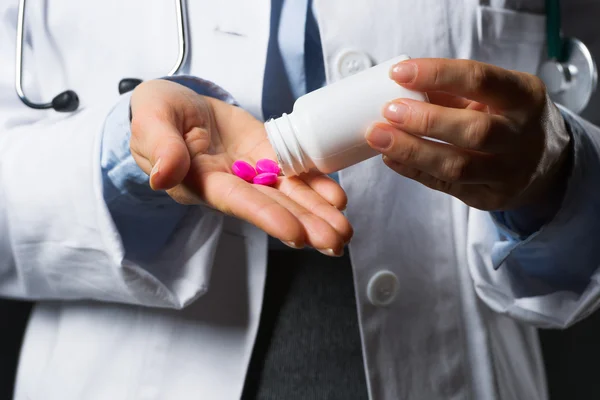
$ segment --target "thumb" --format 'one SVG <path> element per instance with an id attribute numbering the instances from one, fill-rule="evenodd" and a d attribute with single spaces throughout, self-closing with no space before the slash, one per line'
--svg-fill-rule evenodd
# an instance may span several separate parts
<path id="1" fill-rule="evenodd" d="M 180 184 L 188 173 L 190 165 L 190 155 L 182 134 L 174 124 L 167 120 L 155 118 L 136 124 L 132 123 L 132 133 L 131 148 L 132 154 L 137 154 L 136 160 L 138 164 L 150 177 L 150 186 L 155 190 L 168 190 Z"/>
<path id="2" fill-rule="evenodd" d="M 131 97 L 132 116 L 130 149 L 138 164 L 150 177 L 150 185 L 155 190 L 168 190 L 180 185 L 189 172 L 191 160 L 195 155 L 206 151 L 210 144 L 211 109 L 202 96 L 197 96 L 194 92 L 182 85 L 164 80 L 152 80 L 140 84 L 134 91 Z"/>

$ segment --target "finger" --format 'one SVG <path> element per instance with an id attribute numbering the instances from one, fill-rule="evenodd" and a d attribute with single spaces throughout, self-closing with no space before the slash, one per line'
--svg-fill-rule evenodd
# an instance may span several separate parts
<path id="1" fill-rule="evenodd" d="M 470 60 L 430 59 L 414 59 L 397 64 L 392 68 L 391 75 L 396 82 L 410 89 L 423 92 L 445 92 L 489 105 L 495 108 L 506 110 L 512 110 L 519 109 L 531 102 L 536 90 L 533 79 L 527 74 L 507 70 L 499 67 Z"/>
<path id="2" fill-rule="evenodd" d="M 417 137 L 397 129 L 388 124 L 380 124 L 373 125 L 367 134 L 367 140 L 370 146 L 397 163 L 425 172 L 443 181 L 451 183 L 477 183 L 496 182 L 506 178 L 506 174 L 503 165 L 495 155 L 470 151 L 454 146 Z"/>
<path id="3" fill-rule="evenodd" d="M 468 185 L 457 183 L 450 183 L 439 179 L 425 172 L 419 170 L 396 162 L 385 156 L 383 158 L 384 163 L 390 168 L 399 174 L 420 183 L 425 186 L 434 190 L 449 194 L 471 205 L 472 199 L 485 197 L 488 188 L 483 185 Z"/>
<path id="4" fill-rule="evenodd" d="M 281 179 L 277 188 L 292 200 L 313 214 L 319 217 L 331 225 L 343 239 L 344 243 L 348 243 L 353 235 L 353 230 L 348 220 L 338 209 L 334 207 L 316 192 L 305 182 L 297 178 Z"/>
<path id="5" fill-rule="evenodd" d="M 186 179 L 191 187 L 198 187 L 198 195 L 204 202 L 220 211 L 244 220 L 256 226 L 272 236 L 284 242 L 293 247 L 300 248 L 308 244 L 330 255 L 340 255 L 343 251 L 344 241 L 331 225 L 322 219 L 312 214 L 307 210 L 290 199 L 277 189 L 258 185 L 252 185 L 228 173 L 220 172 L 206 173 L 201 176 L 195 174 L 200 168 L 191 168 L 190 173 Z"/>
<path id="6" fill-rule="evenodd" d="M 445 107 L 459 109 L 467 109 L 477 111 L 486 112 L 490 112 L 487 105 L 458 96 L 443 92 L 430 92 L 427 94 L 430 103 Z"/>
<path id="7" fill-rule="evenodd" d="M 336 181 L 325 175 L 319 175 L 309 174 L 299 178 L 302 180 L 320 196 L 333 206 L 339 210 L 345 210 L 347 203 L 347 196 L 345 192 L 342 188 Z"/>
<path id="8" fill-rule="evenodd" d="M 399 174 L 422 184 L 431 189 L 446 193 L 455 197 L 472 207 L 487 211 L 494 211 L 502 209 L 501 205 L 503 204 L 502 200 L 488 185 L 474 185 L 450 183 L 440 180 L 422 171 L 397 163 L 390 159 L 384 156 L 384 163 L 390 168 Z"/>
<path id="9" fill-rule="evenodd" d="M 459 183 L 452 183 L 441 180 L 421 170 L 396 162 L 387 156 L 383 156 L 384 163 L 390 168 L 399 174 L 403 176 L 418 182 L 432 189 L 446 193 L 459 198 L 462 193 L 464 185 Z"/>
<path id="10" fill-rule="evenodd" d="M 193 175 L 187 178 L 196 181 L 196 187 L 200 188 L 199 195 L 207 204 L 224 213 L 244 220 L 256 226 L 270 235 L 297 248 L 303 247 L 307 241 L 304 227 L 297 217 L 270 196 L 257 189 L 257 185 L 252 185 L 228 173 L 209 173 L 200 178 Z"/>
<path id="11" fill-rule="evenodd" d="M 132 154 L 142 170 L 150 176 L 150 184 L 153 189 L 158 190 L 169 189 L 179 184 L 188 173 L 190 162 L 190 154 L 181 133 L 172 122 L 154 115 L 144 115 L 146 116 L 135 117 L 132 122 L 132 134 L 130 145 Z"/>
<path id="12" fill-rule="evenodd" d="M 427 103 L 406 99 L 392 101 L 384 108 L 383 115 L 395 127 L 410 134 L 437 139 L 463 148 L 481 151 L 500 152 L 513 149 L 517 135 L 517 131 L 511 127 L 510 121 L 505 116 L 488 114 L 470 110 L 458 110 Z"/>
<path id="13" fill-rule="evenodd" d="M 255 185 L 256 190 L 266 194 L 295 216 L 300 222 L 305 230 L 307 243 L 324 254 L 331 256 L 339 256 L 343 254 L 343 249 L 345 241 L 337 231 L 325 220 L 294 201 L 276 188 L 265 186 Z"/>

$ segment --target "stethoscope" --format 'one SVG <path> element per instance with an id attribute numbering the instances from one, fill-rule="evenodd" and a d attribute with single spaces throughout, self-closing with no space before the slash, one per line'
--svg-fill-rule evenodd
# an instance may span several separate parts
<path id="1" fill-rule="evenodd" d="M 561 33 L 561 17 L 560 0 L 546 0 L 547 20 L 547 40 L 548 60 L 542 65 L 538 75 L 545 83 L 551 99 L 576 113 L 580 113 L 585 109 L 597 87 L 598 77 L 597 67 L 589 50 L 582 42 L 574 38 L 564 38 Z M 23 70 L 23 55 L 24 23 L 26 0 L 20 0 L 19 6 L 17 32 L 16 71 L 15 86 L 18 96 L 24 104 L 34 109 L 53 109 L 60 112 L 66 112 L 75 111 L 79 105 L 79 99 L 77 94 L 70 89 L 55 96 L 50 103 L 36 103 L 28 99 L 24 93 L 22 84 Z M 177 20 L 179 53 L 176 63 L 167 75 L 171 76 L 176 74 L 183 64 L 187 55 L 187 31 L 183 0 L 175 0 Z M 139 78 L 124 78 L 119 83 L 118 88 L 120 95 L 129 92 L 142 82 Z"/>
<path id="2" fill-rule="evenodd" d="M 592 55 L 587 47 L 580 40 L 573 38 L 564 38 L 561 34 L 561 12 L 559 0 L 546 0 L 547 20 L 547 34 L 548 60 L 541 66 L 538 76 L 545 82 L 549 95 L 553 101 L 566 107 L 570 110 L 579 114 L 585 109 L 597 88 L 598 78 L 597 66 Z"/>
<path id="3" fill-rule="evenodd" d="M 76 110 L 79 105 L 79 99 L 77 94 L 72 90 L 67 90 L 54 97 L 50 103 L 36 103 L 27 98 L 24 92 L 22 83 L 23 77 L 23 53 L 24 31 L 26 0 L 20 0 L 19 6 L 17 30 L 15 87 L 18 96 L 24 104 L 31 108 L 40 110 L 47 109 L 53 109 L 59 112 L 71 112 Z M 187 30 L 185 14 L 184 0 L 175 0 L 178 36 L 178 56 L 175 64 L 166 76 L 172 76 L 178 73 L 185 61 L 187 54 Z M 121 95 L 132 90 L 143 81 L 136 78 L 123 78 L 118 85 L 118 90 Z"/>

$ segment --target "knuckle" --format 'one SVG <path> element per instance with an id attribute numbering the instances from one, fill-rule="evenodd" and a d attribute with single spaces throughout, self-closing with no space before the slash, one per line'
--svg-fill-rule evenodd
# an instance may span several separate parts
<path id="1" fill-rule="evenodd" d="M 513 75 L 514 79 L 513 85 L 520 95 L 515 97 L 515 104 L 521 106 L 522 112 L 515 114 L 518 116 L 517 121 L 523 122 L 532 117 L 537 117 L 543 114 L 547 104 L 548 94 L 545 83 L 538 77 L 528 73 L 518 72 Z"/>
<path id="2" fill-rule="evenodd" d="M 441 173 L 441 179 L 449 183 L 456 183 L 464 180 L 467 176 L 467 172 L 470 162 L 467 156 L 461 156 L 447 158 L 446 161 L 442 164 Z"/>
<path id="3" fill-rule="evenodd" d="M 394 158 L 396 162 L 403 164 L 409 165 L 413 165 L 417 160 L 419 150 L 417 144 L 413 143 L 408 143 L 402 146 L 398 149 Z"/>
<path id="4" fill-rule="evenodd" d="M 538 96 L 545 97 L 547 93 L 547 88 L 545 84 L 542 79 L 535 75 L 530 74 L 526 74 L 527 77 L 531 87 L 533 94 Z"/>
<path id="5" fill-rule="evenodd" d="M 483 90 L 486 86 L 488 82 L 488 74 L 486 70 L 484 65 L 477 63 L 471 65 L 472 66 L 470 75 L 469 80 L 469 85 L 472 90 Z"/>
<path id="6" fill-rule="evenodd" d="M 434 87 L 437 87 L 441 82 L 443 75 L 443 67 L 440 63 L 436 63 L 434 67 L 431 72 L 431 81 Z"/>
<path id="7" fill-rule="evenodd" d="M 539 77 L 530 74 L 530 87 L 531 95 L 533 102 L 535 112 L 542 112 L 545 107 L 547 102 L 548 96 L 547 88 L 545 84 Z"/>
<path id="8" fill-rule="evenodd" d="M 486 148 L 491 134 L 492 127 L 491 120 L 487 116 L 483 115 L 476 118 L 472 119 L 469 124 L 466 130 L 465 135 L 465 147 L 472 149 L 482 149 Z"/>
<path id="9" fill-rule="evenodd" d="M 435 122 L 435 117 L 432 112 L 428 111 L 424 111 L 420 113 L 419 124 L 419 128 L 420 132 L 425 134 L 429 132 L 434 128 Z"/>

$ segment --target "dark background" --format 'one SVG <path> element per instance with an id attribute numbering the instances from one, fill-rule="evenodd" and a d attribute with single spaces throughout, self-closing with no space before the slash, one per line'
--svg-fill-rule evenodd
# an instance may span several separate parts
<path id="1" fill-rule="evenodd" d="M 0 298 L 0 400 L 8 400 L 12 398 L 12 390 L 21 342 L 24 331 L 31 307 L 31 303 L 6 300 Z"/>
<path id="2" fill-rule="evenodd" d="M 540 336 L 545 363 L 549 391 L 552 400 L 585 400 L 600 399 L 600 379 L 598 363 L 600 359 L 600 311 L 596 313 L 565 331 L 555 330 L 540 330 Z"/>
<path id="3" fill-rule="evenodd" d="M 595 57 L 597 64 L 600 64 L 600 19 L 598 3 L 599 0 L 562 0 L 564 33 L 568 36 L 577 38 L 587 45 Z M 594 95 L 590 104 L 582 116 L 600 126 L 600 87 Z M 594 13 L 589 11 L 594 9 Z"/>
<path id="4" fill-rule="evenodd" d="M 552 400 L 577 400 L 600 399 L 600 377 L 598 363 L 600 359 L 600 312 L 596 312 L 589 318 L 564 331 L 557 331 L 541 330 L 540 334 L 547 372 L 547 378 Z M 562 0 L 563 18 L 565 35 L 578 38 L 589 47 L 597 62 L 600 63 L 600 16 L 598 12 L 597 0 Z M 583 116 L 600 127 L 600 90 L 598 89 Z"/>

